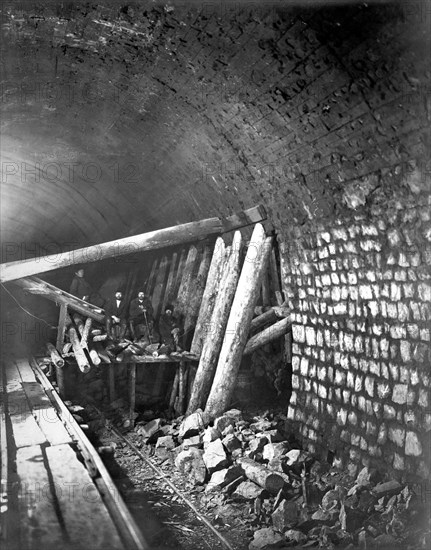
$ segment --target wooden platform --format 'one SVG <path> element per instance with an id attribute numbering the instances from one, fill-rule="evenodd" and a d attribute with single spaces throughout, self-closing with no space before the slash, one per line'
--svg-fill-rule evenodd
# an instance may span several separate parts
<path id="1" fill-rule="evenodd" d="M 2 363 L 2 388 L 0 416 L 1 468 L 1 516 L 0 547 L 10 550 L 48 550 L 55 549 L 92 550 L 105 549 L 120 550 L 127 549 L 98 489 L 100 472 L 90 474 L 85 459 L 78 449 L 76 431 L 72 430 L 59 412 L 58 407 L 36 378 L 35 372 L 27 360 L 9 360 Z"/>

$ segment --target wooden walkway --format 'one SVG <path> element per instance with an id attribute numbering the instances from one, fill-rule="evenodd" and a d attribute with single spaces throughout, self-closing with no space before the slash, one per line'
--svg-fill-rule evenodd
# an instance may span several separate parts
<path id="1" fill-rule="evenodd" d="M 27 360 L 9 360 L 2 363 L 0 419 L 1 470 L 0 515 L 1 520 L 0 547 L 9 550 L 49 550 L 53 549 L 94 550 L 125 550 L 129 548 L 142 549 L 149 548 L 143 540 L 130 542 L 117 528 L 111 502 L 120 500 L 123 505 L 123 523 L 133 522 L 124 509 L 124 504 L 119 495 L 107 494 L 106 485 L 108 473 L 100 462 L 93 468 L 89 467 L 89 459 L 80 450 L 82 442 L 76 423 L 70 425 L 58 406 L 59 398 L 40 382 L 41 372 L 32 368 Z M 86 453 L 91 455 L 96 452 L 82 433 L 86 441 Z M 102 480 L 105 491 L 98 491 Z M 106 504 L 110 499 L 111 507 Z"/>

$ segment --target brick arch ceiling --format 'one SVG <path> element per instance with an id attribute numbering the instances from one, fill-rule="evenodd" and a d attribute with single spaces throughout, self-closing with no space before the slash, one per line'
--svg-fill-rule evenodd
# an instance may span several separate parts
<path id="1" fill-rule="evenodd" d="M 342 196 L 345 186 L 359 178 L 377 174 L 382 179 L 405 160 L 425 157 L 430 104 L 423 92 L 429 72 L 425 14 L 398 5 L 362 4 L 330 6 L 246 8 L 203 3 L 180 7 L 143 2 L 131 5 L 78 3 L 4 5 L 3 22 L 2 153 L 2 235 L 6 241 L 85 245 L 213 215 L 221 215 L 263 202 L 276 229 L 303 223 L 320 216 L 331 216 L 343 207 Z"/>

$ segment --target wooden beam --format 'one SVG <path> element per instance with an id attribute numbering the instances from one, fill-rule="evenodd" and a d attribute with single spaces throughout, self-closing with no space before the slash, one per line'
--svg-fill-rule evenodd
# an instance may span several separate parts
<path id="1" fill-rule="evenodd" d="M 66 326 L 67 321 L 68 317 L 67 304 L 62 303 L 60 306 L 60 310 L 57 331 L 56 348 L 60 354 L 62 353 L 64 342 Z"/>
<path id="2" fill-rule="evenodd" d="M 268 324 L 276 322 L 278 319 L 289 316 L 290 310 L 287 308 L 279 306 L 275 306 L 270 308 L 266 311 L 252 320 L 250 327 L 250 332 L 254 332 Z"/>
<path id="3" fill-rule="evenodd" d="M 29 293 L 42 296 L 47 299 L 61 305 L 63 304 L 67 306 L 71 309 L 80 313 L 87 317 L 90 317 L 100 323 L 104 323 L 105 317 L 103 310 L 76 297 L 36 277 L 17 279 L 13 283 L 19 286 Z"/>
<path id="4" fill-rule="evenodd" d="M 244 349 L 243 356 L 248 355 L 257 349 L 270 342 L 276 340 L 281 337 L 288 333 L 291 329 L 292 323 L 290 316 L 283 319 L 268 327 L 259 333 L 250 338 L 246 345 Z"/>
<path id="5" fill-rule="evenodd" d="M 0 267 L 0 282 L 5 282 L 40 273 L 47 272 L 73 265 L 86 264 L 104 259 L 133 253 L 157 249 L 201 240 L 211 235 L 216 235 L 259 222 L 267 218 L 265 210 L 261 205 L 222 219 L 215 217 L 157 230 L 130 237 L 107 242 L 58 254 L 12 262 L 2 263 Z"/>
<path id="6" fill-rule="evenodd" d="M 228 406 L 234 389 L 237 375 L 256 303 L 262 283 L 262 277 L 267 268 L 272 242 L 272 237 L 265 238 L 265 229 L 261 224 L 257 224 L 254 229 L 250 244 L 244 262 L 227 324 L 225 336 L 211 390 L 206 406 L 205 411 L 211 419 L 224 412 Z"/>
<path id="7" fill-rule="evenodd" d="M 210 266 L 198 316 L 193 338 L 190 349 L 191 353 L 200 354 L 205 337 L 205 328 L 208 321 L 208 311 L 211 311 L 217 294 L 218 285 L 221 275 L 225 257 L 225 244 L 222 238 L 218 237 L 215 244 Z"/>
<path id="8" fill-rule="evenodd" d="M 223 341 L 225 330 L 236 289 L 239 276 L 240 266 L 240 256 L 241 234 L 238 230 L 234 237 L 229 258 L 226 263 L 212 312 L 208 314 L 209 325 L 208 336 L 205 340 L 203 346 L 198 368 L 196 373 L 186 414 L 192 414 L 197 408 L 205 406 L 206 400 L 211 387 L 212 381 Z"/>

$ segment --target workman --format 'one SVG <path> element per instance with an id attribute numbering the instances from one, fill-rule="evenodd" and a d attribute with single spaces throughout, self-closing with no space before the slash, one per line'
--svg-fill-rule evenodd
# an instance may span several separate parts
<path id="1" fill-rule="evenodd" d="M 120 340 L 124 339 L 127 328 L 128 305 L 121 290 L 117 290 L 114 296 L 109 299 L 105 307 L 106 321 L 106 327 L 107 335 L 114 340 Z"/>
<path id="2" fill-rule="evenodd" d="M 131 335 L 134 340 L 141 340 L 143 337 L 151 343 L 152 343 L 154 322 L 153 315 L 153 307 L 150 299 L 146 296 L 144 291 L 140 290 L 137 297 L 130 302 L 129 313 L 129 324 Z"/>

